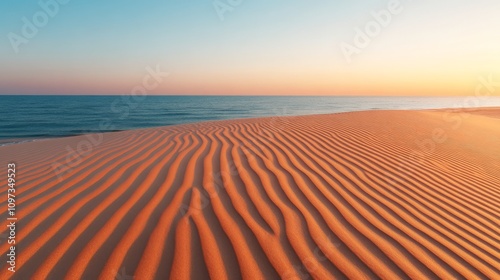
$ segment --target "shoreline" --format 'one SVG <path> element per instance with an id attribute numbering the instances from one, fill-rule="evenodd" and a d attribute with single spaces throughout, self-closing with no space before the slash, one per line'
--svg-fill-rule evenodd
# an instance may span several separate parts
<path id="1" fill-rule="evenodd" d="M 318 114 L 295 115 L 275 116 L 250 117 L 246 118 L 223 119 L 215 120 L 208 120 L 193 122 L 160 126 L 144 127 L 132 129 L 99 131 L 88 133 L 76 134 L 72 134 L 60 136 L 29 137 L 21 138 L 10 138 L 0 139 L 0 147 L 38 141 L 45 141 L 50 140 L 84 136 L 87 135 L 104 134 L 118 132 L 133 131 L 147 129 L 159 129 L 165 127 L 188 125 L 194 125 L 212 122 L 225 121 L 234 121 L 258 119 L 271 118 L 303 117 L 308 116 L 314 116 L 331 115 L 361 112 L 384 111 L 426 111 L 449 112 L 459 111 L 464 112 L 489 111 L 494 111 L 500 109 L 500 107 L 471 107 L 469 108 L 447 108 L 415 109 L 404 109 L 400 110 L 386 109 L 374 109 L 354 111 L 338 112 Z"/>

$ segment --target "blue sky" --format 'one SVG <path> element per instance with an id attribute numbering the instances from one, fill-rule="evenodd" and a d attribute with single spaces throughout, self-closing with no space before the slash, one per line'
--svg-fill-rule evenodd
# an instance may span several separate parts
<path id="1" fill-rule="evenodd" d="M 22 35 L 23 17 L 32 22 L 35 14 L 43 10 L 40 3 L 59 3 L 55 0 L 29 1 L 3 0 L 0 4 L 0 58 L 0 93 L 28 93 L 33 94 L 64 93 L 123 94 L 140 81 L 147 67 L 159 66 L 172 74 L 170 79 L 151 94 L 358 94 L 405 95 L 404 87 L 413 88 L 419 85 L 413 94 L 467 95 L 479 74 L 498 73 L 500 39 L 497 34 L 500 27 L 500 21 L 496 11 L 500 10 L 500 1 L 487 0 L 467 1 L 442 0 L 438 3 L 404 0 L 398 1 L 403 12 L 392 16 L 391 23 L 372 39 L 369 45 L 348 60 L 340 47 L 342 42 L 352 45 L 357 28 L 363 29 L 373 18 L 372 13 L 387 9 L 389 1 L 369 0 L 338 1 L 258 0 L 244 0 L 230 12 L 226 12 L 222 22 L 211 0 L 175 0 L 119 1 L 71 0 L 66 4 L 58 4 L 60 10 L 25 44 L 19 45 L 17 54 L 12 46 L 9 34 Z M 436 82 L 433 77 L 443 82 Z"/>

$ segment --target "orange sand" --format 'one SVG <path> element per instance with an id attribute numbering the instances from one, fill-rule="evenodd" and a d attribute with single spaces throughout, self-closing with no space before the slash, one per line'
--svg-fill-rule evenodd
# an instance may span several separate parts
<path id="1" fill-rule="evenodd" d="M 0 239 L 0 279 L 134 279 L 238 279 L 377 279 L 499 279 L 500 153 L 500 109 L 491 108 L 466 112 L 426 111 L 375 111 L 311 116 L 224 121 L 102 134 L 102 143 L 88 146 L 88 136 L 48 140 L 0 147 L 0 179 L 6 183 L 8 162 L 15 162 L 17 167 L 17 250 L 16 273 L 8 272 L 6 263 L 9 244 Z M 0 189 L 1 220 L 6 221 L 7 185 L 3 183 Z M 78 158 L 67 149 L 84 152 Z M 98 141 L 99 135 L 89 135 Z"/>

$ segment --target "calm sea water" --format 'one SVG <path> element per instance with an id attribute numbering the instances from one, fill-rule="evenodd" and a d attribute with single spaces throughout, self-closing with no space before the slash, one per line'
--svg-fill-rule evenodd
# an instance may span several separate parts
<path id="1" fill-rule="evenodd" d="M 413 109 L 500 106 L 500 97 L 491 97 L 469 100 L 464 97 L 444 98 L 384 97 L 280 97 L 178 96 L 147 96 L 140 100 L 135 100 L 129 96 L 0 96 L 0 139 L 39 138 L 67 136 L 102 131 L 101 122 L 108 122 L 112 127 L 106 131 L 123 130 L 215 120 L 272 116 L 303 115 L 379 109 Z"/>

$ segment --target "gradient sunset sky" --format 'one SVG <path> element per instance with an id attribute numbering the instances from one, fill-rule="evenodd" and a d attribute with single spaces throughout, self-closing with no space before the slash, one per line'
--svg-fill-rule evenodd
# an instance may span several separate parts
<path id="1" fill-rule="evenodd" d="M 143 80 L 148 66 L 161 69 L 171 75 L 149 94 L 178 94 L 325 95 L 473 95 L 480 76 L 492 75 L 495 80 L 500 81 L 500 0 L 443 0 L 437 1 L 399 0 L 400 12 L 391 16 L 391 21 L 348 61 L 341 48 L 342 44 L 353 45 L 357 27 L 362 30 L 374 19 L 372 13 L 386 10 L 391 1 L 365 0 L 322 1 L 288 0 L 243 0 L 241 4 L 223 14 L 224 20 L 220 18 L 211 0 L 130 0 L 86 1 L 70 0 L 66 5 L 59 4 L 59 11 L 26 42 L 19 45 L 17 54 L 12 43 L 13 36 L 23 36 L 23 16 L 33 23 L 33 16 L 43 10 L 38 1 L 5 0 L 0 2 L 0 58 L 0 94 L 126 94 Z M 41 0 L 47 3 L 57 0 Z M 232 1 L 220 0 L 221 4 Z"/>

